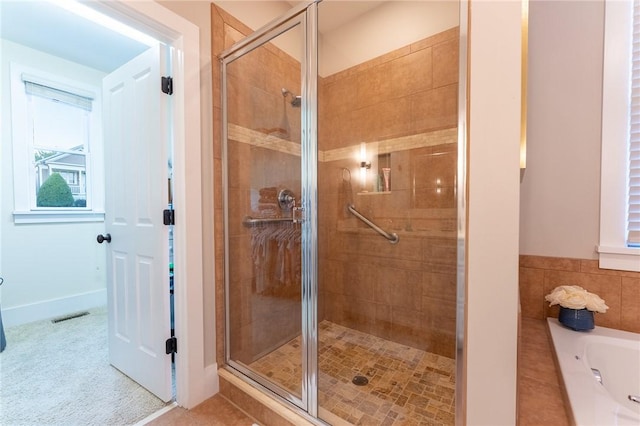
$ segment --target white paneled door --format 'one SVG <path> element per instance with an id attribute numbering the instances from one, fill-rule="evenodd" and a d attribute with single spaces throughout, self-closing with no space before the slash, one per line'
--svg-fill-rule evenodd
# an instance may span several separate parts
<path id="1" fill-rule="evenodd" d="M 103 89 L 106 200 L 105 237 L 111 236 L 107 246 L 107 277 L 109 344 L 110 363 L 164 401 L 171 400 L 171 356 L 166 354 L 165 343 L 170 337 L 170 323 L 168 227 L 163 224 L 163 210 L 167 208 L 168 196 L 168 127 L 166 117 L 171 97 L 161 92 L 161 79 L 162 45 L 150 49 L 104 78 Z"/>

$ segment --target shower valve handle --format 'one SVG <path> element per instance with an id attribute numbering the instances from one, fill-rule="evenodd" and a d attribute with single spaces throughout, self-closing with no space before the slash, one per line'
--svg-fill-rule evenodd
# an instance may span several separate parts
<path id="1" fill-rule="evenodd" d="M 279 192 L 278 197 L 278 201 L 279 207 L 283 210 L 287 210 L 291 209 L 295 206 L 296 200 L 292 191 L 287 189 L 284 189 Z"/>

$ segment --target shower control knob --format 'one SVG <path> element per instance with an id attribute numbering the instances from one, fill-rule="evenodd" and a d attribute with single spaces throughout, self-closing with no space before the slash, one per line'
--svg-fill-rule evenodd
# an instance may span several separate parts
<path id="1" fill-rule="evenodd" d="M 99 234 L 97 237 L 97 242 L 101 244 L 105 241 L 108 243 L 112 242 L 111 241 L 111 236 L 108 232 L 106 235 Z"/>
<path id="2" fill-rule="evenodd" d="M 283 210 L 289 210 L 295 207 L 296 202 L 294 194 L 290 189 L 284 189 L 279 192 L 278 197 L 278 201 L 279 207 Z"/>

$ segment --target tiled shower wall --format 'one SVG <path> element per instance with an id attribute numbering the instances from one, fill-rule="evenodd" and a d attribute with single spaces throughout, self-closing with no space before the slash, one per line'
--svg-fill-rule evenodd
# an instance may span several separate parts
<path id="1" fill-rule="evenodd" d="M 558 317 L 559 307 L 549 307 L 544 297 L 556 287 L 562 285 L 578 285 L 593 293 L 597 294 L 604 299 L 609 308 L 605 314 L 596 314 L 595 319 L 596 325 L 640 333 L 640 273 L 614 270 L 599 269 L 597 260 L 521 255 L 520 260 L 519 285 L 522 317 L 538 319 L 544 319 L 548 317 Z"/>
<path id="2" fill-rule="evenodd" d="M 457 160 L 458 30 L 453 28 L 370 61 L 322 79 L 319 86 L 319 147 L 324 156 L 319 168 L 319 262 L 320 294 L 319 317 L 352 328 L 397 342 L 453 358 L 455 347 L 456 281 L 456 168 Z M 367 172 L 371 180 L 377 173 L 377 154 L 388 154 L 391 168 L 391 191 L 373 193 L 371 183 L 366 185 L 368 192 L 364 193 L 359 180 L 358 149 L 364 141 L 374 166 Z M 384 229 L 400 236 L 399 244 L 392 245 L 346 211 L 346 203 L 353 203 L 359 211 Z"/>
<path id="3" fill-rule="evenodd" d="M 324 151 L 341 148 L 355 144 L 420 133 L 457 126 L 458 66 L 458 28 L 456 27 L 350 68 L 323 78 L 319 88 L 319 148 Z"/>

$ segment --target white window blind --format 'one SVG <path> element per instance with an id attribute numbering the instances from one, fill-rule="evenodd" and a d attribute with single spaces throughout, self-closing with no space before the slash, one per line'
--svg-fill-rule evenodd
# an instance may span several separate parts
<path id="1" fill-rule="evenodd" d="M 629 158 L 628 197 L 627 240 L 628 246 L 640 246 L 640 0 L 634 0 L 632 70 L 631 93 Z"/>
<path id="2" fill-rule="evenodd" d="M 634 10 L 638 10 L 636 16 L 640 15 L 638 0 L 605 0 L 605 27 L 603 71 L 601 177 L 600 197 L 600 235 L 598 247 L 599 266 L 603 269 L 608 269 L 640 272 L 640 222 L 638 174 L 640 170 L 638 162 L 638 142 L 631 141 L 630 134 L 637 141 L 640 136 L 640 81 L 638 77 L 640 66 L 636 58 L 635 83 L 633 66 L 634 38 Z M 635 50 L 636 55 L 640 54 L 638 23 L 636 23 Z M 632 144 L 636 147 L 633 154 L 631 150 Z M 629 127 L 634 119 L 633 129 Z M 634 97 L 635 107 L 631 104 Z"/>
<path id="3" fill-rule="evenodd" d="M 69 89 L 65 87 L 57 87 L 53 84 L 33 76 L 23 74 L 22 79 L 25 84 L 25 90 L 28 95 L 34 95 L 60 102 L 89 111 L 91 111 L 93 98 L 91 95 L 82 93 L 76 93 L 77 91 Z"/>

